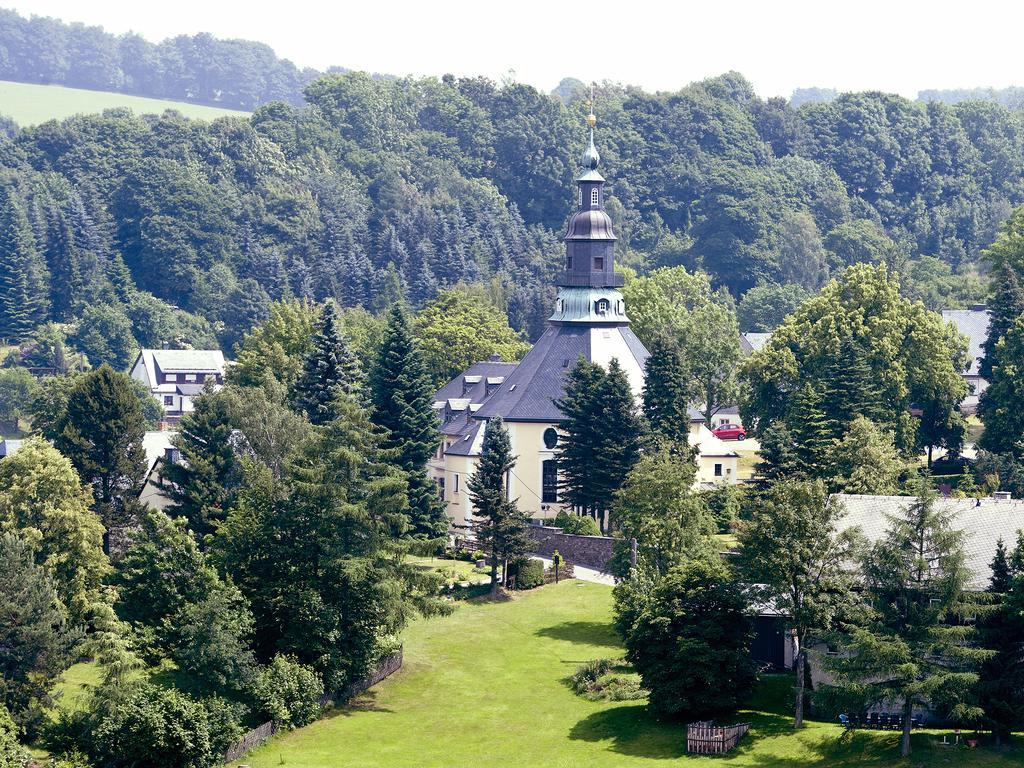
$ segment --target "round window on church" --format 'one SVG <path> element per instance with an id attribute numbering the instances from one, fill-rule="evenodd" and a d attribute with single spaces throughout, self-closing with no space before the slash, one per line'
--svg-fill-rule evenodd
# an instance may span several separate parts
<path id="1" fill-rule="evenodd" d="M 547 449 L 554 449 L 558 441 L 558 435 L 556 429 L 549 427 L 543 432 L 543 440 L 544 444 Z"/>

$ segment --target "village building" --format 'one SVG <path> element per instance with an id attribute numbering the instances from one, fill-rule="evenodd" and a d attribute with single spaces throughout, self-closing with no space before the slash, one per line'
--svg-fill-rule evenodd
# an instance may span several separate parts
<path id="1" fill-rule="evenodd" d="M 983 347 L 987 339 L 990 320 L 990 312 L 985 305 L 975 305 L 965 310 L 941 310 L 942 318 L 956 327 L 958 331 L 967 337 L 969 341 L 968 351 L 969 359 L 968 365 L 961 373 L 969 392 L 961 405 L 961 409 L 968 414 L 974 414 L 977 410 L 980 398 L 989 383 L 979 375 L 979 366 L 984 354 Z"/>
<path id="2" fill-rule="evenodd" d="M 486 420 L 501 416 L 509 432 L 516 465 L 508 480 L 508 493 L 531 518 L 541 520 L 554 517 L 561 508 L 557 461 L 563 416 L 556 404 L 563 394 L 563 377 L 579 358 L 607 367 L 614 358 L 623 370 L 639 403 L 642 393 L 648 351 L 632 331 L 621 291 L 624 276 L 614 270 L 615 237 L 611 220 L 604 208 L 604 179 L 597 170 L 600 159 L 593 140 L 593 116 L 588 117 L 592 129 L 577 183 L 576 211 L 570 217 L 565 237 L 565 263 L 557 278 L 555 309 L 542 336 L 518 364 L 492 360 L 479 362 L 440 389 L 434 398 L 444 438 L 429 466 L 454 525 L 465 525 L 472 513 L 467 486 L 480 452 Z M 690 442 L 699 448 L 697 483 L 701 485 L 736 483 L 738 454 L 711 434 L 700 414 L 690 409 Z"/>
<path id="3" fill-rule="evenodd" d="M 223 385 L 226 365 L 223 353 L 219 350 L 164 350 L 142 349 L 130 369 L 130 377 L 143 383 L 164 408 L 164 423 L 175 424 L 184 414 L 193 410 L 193 401 L 203 390 L 208 382 L 217 387 Z"/>

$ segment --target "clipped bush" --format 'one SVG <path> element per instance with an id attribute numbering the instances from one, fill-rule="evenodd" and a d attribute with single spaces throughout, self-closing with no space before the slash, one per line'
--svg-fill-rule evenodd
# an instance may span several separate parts
<path id="1" fill-rule="evenodd" d="M 272 719 L 279 728 L 295 728 L 308 724 L 317 718 L 321 709 L 319 701 L 324 692 L 324 686 L 320 678 L 314 670 L 291 657 L 277 654 L 271 662 L 257 672 L 252 691 L 256 709 L 261 719 Z"/>
<path id="2" fill-rule="evenodd" d="M 553 525 L 562 529 L 566 534 L 600 536 L 601 532 L 597 523 L 592 517 L 572 514 L 564 510 L 560 510 L 552 522 Z"/>
<path id="3" fill-rule="evenodd" d="M 534 559 L 523 559 L 515 562 L 510 568 L 510 573 L 514 578 L 515 589 L 520 590 L 532 589 L 544 585 L 544 566 L 542 561 Z"/>

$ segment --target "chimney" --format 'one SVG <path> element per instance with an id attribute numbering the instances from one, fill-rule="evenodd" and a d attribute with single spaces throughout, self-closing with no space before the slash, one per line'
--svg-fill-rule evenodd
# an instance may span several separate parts
<path id="1" fill-rule="evenodd" d="M 1007 501 L 1012 500 L 1012 495 L 1010 491 L 997 491 L 993 493 L 993 499 L 997 501 Z"/>

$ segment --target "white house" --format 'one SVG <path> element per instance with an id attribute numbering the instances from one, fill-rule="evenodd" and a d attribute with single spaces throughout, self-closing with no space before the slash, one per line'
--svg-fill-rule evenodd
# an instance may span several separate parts
<path id="1" fill-rule="evenodd" d="M 140 351 L 131 369 L 131 376 L 148 387 L 164 408 L 166 421 L 175 422 L 193 409 L 193 398 L 200 394 L 208 381 L 212 381 L 216 386 L 222 385 L 225 372 L 225 359 L 221 350 L 157 350 L 145 349 Z"/>

